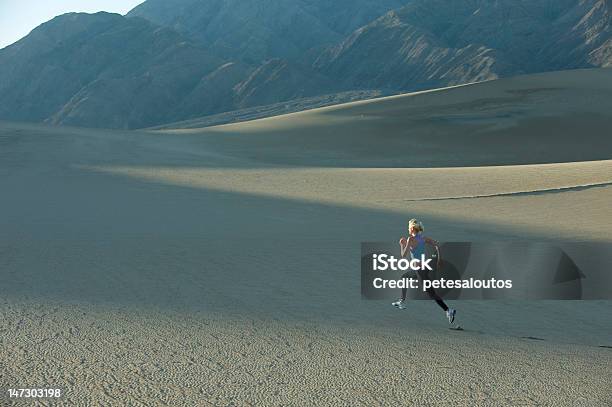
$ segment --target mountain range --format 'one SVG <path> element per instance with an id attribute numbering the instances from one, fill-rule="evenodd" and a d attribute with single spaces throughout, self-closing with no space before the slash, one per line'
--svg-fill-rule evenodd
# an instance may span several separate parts
<path id="1" fill-rule="evenodd" d="M 319 0 L 148 0 L 124 16 L 107 13 L 61 15 L 33 30 L 28 36 L 0 51 L 0 119 L 107 128 L 142 128 L 242 109 L 305 98 L 317 106 L 331 94 L 348 95 L 394 93 L 479 81 L 528 73 L 580 68 L 612 66 L 612 8 L 609 0 L 383 0 L 341 0 L 334 2 Z"/>
<path id="2" fill-rule="evenodd" d="M 257 64 L 271 58 L 280 58 L 294 60 L 302 60 L 308 51 L 315 51 L 336 43 L 356 29 L 370 22 L 390 10 L 401 7 L 407 0 L 337 0 L 333 2 L 318 0 L 148 0 L 128 13 L 128 17 L 142 17 L 163 26 L 171 27 L 179 32 L 198 40 L 213 50 L 217 54 L 229 59 L 240 59 L 247 62 Z"/>
<path id="3" fill-rule="evenodd" d="M 521 74 L 597 66 L 603 67 L 612 65 L 612 18 L 610 2 L 606 0 L 506 0 L 463 0 L 459 2 L 446 0 L 416 0 L 401 9 L 392 11 L 354 32 L 344 40 L 321 55 L 315 64 L 327 75 L 344 79 L 344 83 L 355 86 L 389 87 L 400 90 L 419 89 L 458 84 Z M 360 64 L 366 57 L 368 62 Z"/>

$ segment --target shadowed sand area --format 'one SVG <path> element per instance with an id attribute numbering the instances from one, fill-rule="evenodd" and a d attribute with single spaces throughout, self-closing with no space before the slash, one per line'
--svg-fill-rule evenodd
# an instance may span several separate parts
<path id="1" fill-rule="evenodd" d="M 611 241 L 612 161 L 612 70 L 588 70 L 528 76 L 337 106 L 239 124 L 202 129 L 150 132 L 125 132 L 0 123 L 0 387 L 56 385 L 66 388 L 65 405 L 552 405 L 609 405 L 612 337 L 612 304 L 608 301 L 455 301 L 463 331 L 450 331 L 436 304 L 417 300 L 401 313 L 385 302 L 360 300 L 359 242 L 399 239 L 410 216 L 423 218 L 428 234 L 442 241 L 512 239 Z"/>

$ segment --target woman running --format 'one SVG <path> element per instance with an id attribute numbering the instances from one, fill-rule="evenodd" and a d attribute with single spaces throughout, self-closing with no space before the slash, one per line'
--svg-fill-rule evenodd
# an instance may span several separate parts
<path id="1" fill-rule="evenodd" d="M 409 238 L 402 237 L 399 242 L 401 250 L 401 256 L 403 259 L 409 251 L 411 259 L 421 259 L 421 256 L 425 255 L 427 243 L 435 248 L 437 256 L 437 264 L 439 267 L 441 261 L 439 243 L 432 239 L 423 235 L 424 228 L 422 222 L 415 219 L 411 219 L 408 224 Z M 456 310 L 448 307 L 442 299 L 431 286 L 426 291 L 431 299 L 435 300 L 438 305 L 444 310 L 448 319 L 449 323 L 453 323 L 455 318 Z M 406 309 L 406 298 L 407 288 L 402 288 L 402 297 L 397 301 L 391 304 L 400 309 Z M 417 274 L 422 283 L 426 280 L 430 280 L 428 270 L 418 270 Z M 408 278 L 410 274 L 410 270 L 401 277 Z"/>

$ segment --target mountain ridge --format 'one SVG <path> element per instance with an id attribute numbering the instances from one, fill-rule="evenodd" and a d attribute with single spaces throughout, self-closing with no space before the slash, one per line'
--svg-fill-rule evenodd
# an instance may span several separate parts
<path id="1" fill-rule="evenodd" d="M 330 4 L 320 0 L 267 1 L 255 4 L 237 1 L 148 0 L 125 16 L 109 13 L 69 13 L 44 23 L 18 42 L 0 51 L 0 119 L 95 127 L 143 128 L 306 98 L 316 97 L 351 92 L 355 95 L 400 93 L 532 73 L 568 69 L 612 66 L 612 12 L 608 0 L 495 0 L 466 0 L 458 3 L 448 0 L 363 0 Z"/>

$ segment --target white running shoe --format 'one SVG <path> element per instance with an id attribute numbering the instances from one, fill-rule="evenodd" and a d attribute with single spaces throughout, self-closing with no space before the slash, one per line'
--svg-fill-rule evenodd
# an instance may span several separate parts
<path id="1" fill-rule="evenodd" d="M 407 308 L 405 304 L 406 301 L 402 299 L 400 299 L 396 301 L 391 304 L 399 309 L 405 309 Z"/>
<path id="2" fill-rule="evenodd" d="M 451 308 L 449 308 L 446 312 L 447 317 L 449 322 L 449 324 L 453 324 L 454 320 L 455 320 L 456 310 Z"/>

